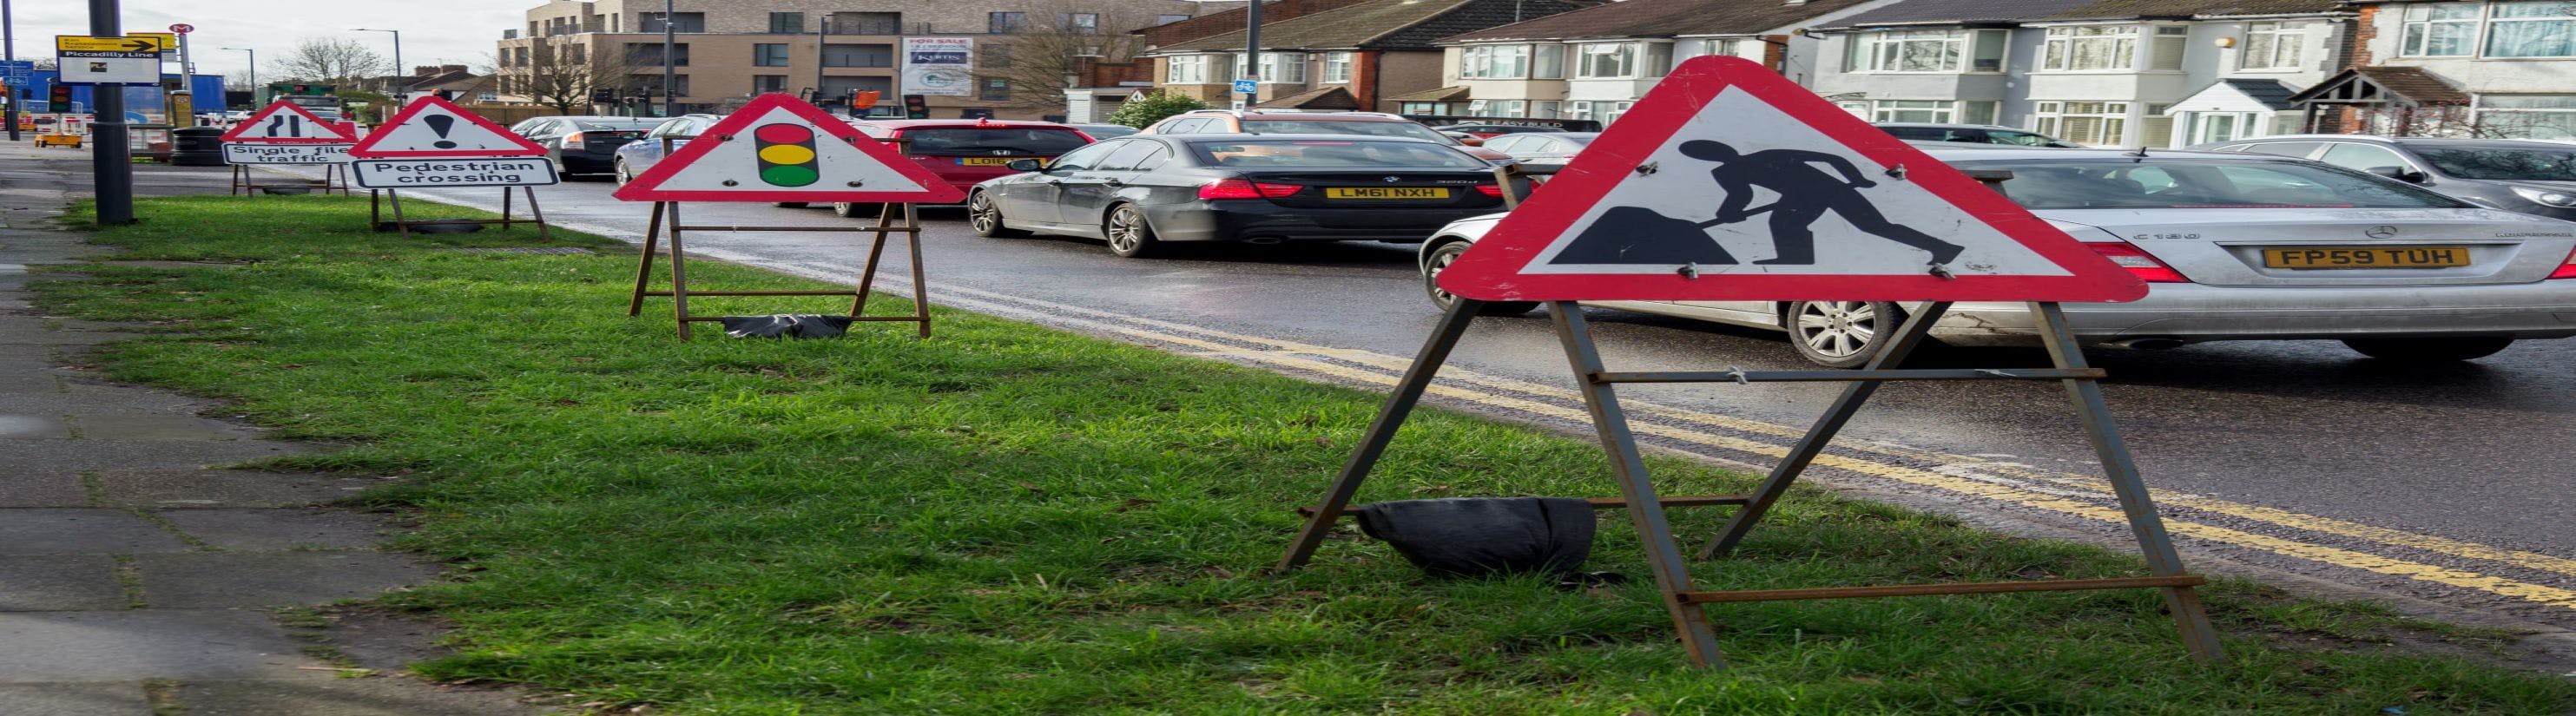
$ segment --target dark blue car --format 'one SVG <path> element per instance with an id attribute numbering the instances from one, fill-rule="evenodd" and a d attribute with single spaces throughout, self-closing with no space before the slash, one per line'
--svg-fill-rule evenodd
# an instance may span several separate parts
<path id="1" fill-rule="evenodd" d="M 656 126 L 640 138 L 618 148 L 615 155 L 613 171 L 617 183 L 623 185 L 661 159 L 665 154 L 664 137 L 684 138 L 696 136 L 721 119 L 720 115 L 706 114 L 690 114 L 671 118 Z M 669 143 L 673 149 L 686 143 L 686 139 L 675 139 Z"/>

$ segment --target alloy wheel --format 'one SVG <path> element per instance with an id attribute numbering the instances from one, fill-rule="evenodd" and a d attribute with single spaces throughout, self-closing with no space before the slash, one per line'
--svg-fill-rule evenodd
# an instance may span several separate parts
<path id="1" fill-rule="evenodd" d="M 1802 305 L 1798 315 L 1794 316 L 1794 337 L 1813 353 L 1832 358 L 1849 358 L 1875 349 L 1877 336 L 1882 332 L 1881 317 L 1873 304 L 1866 302 L 1809 302 Z"/>

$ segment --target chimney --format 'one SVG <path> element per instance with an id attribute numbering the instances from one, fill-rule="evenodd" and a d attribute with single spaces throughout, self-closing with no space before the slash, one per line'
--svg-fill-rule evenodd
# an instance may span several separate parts
<path id="1" fill-rule="evenodd" d="M 438 66 L 441 73 L 465 73 L 468 69 L 467 65 L 458 64 L 446 64 Z"/>
<path id="2" fill-rule="evenodd" d="M 430 66 L 414 66 L 413 77 L 425 77 L 434 75 L 438 73 L 437 68 Z"/>

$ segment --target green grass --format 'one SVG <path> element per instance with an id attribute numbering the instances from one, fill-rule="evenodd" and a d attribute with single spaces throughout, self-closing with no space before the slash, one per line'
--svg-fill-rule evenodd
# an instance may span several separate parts
<path id="1" fill-rule="evenodd" d="M 159 334 L 105 351 L 114 376 L 240 399 L 240 411 L 291 436 L 346 442 L 345 451 L 283 459 L 276 466 L 408 476 L 361 498 L 371 505 L 418 511 L 423 527 L 401 545 L 454 562 L 449 580 L 384 600 L 452 620 L 457 655 L 414 667 L 431 678 L 500 680 L 675 713 L 1453 713 L 1457 714 L 2236 713 L 2561 713 L 2576 708 L 2576 683 L 2369 644 L 2453 635 L 2358 606 L 2299 602 L 2239 581 L 2207 590 L 2233 658 L 2213 665 L 2190 662 L 2149 590 L 1771 603 L 1713 608 L 1731 671 L 1687 670 L 1630 531 L 1609 512 L 1591 566 L 1637 578 L 1627 586 L 1568 594 L 1534 579 L 1427 580 L 1378 543 L 1342 535 L 1302 572 L 1264 574 L 1375 408 L 1379 396 L 952 311 L 939 312 L 938 339 L 915 342 L 904 325 L 862 325 L 844 340 L 675 342 L 665 301 L 637 320 L 623 315 L 632 256 L 465 255 L 442 246 L 532 244 L 530 230 L 407 240 L 358 230 L 364 202 L 322 196 L 145 200 L 145 224 L 104 233 L 133 257 L 233 262 L 188 268 L 93 267 L 93 282 L 44 284 L 48 307 L 90 319 L 158 322 Z M 2084 545 L 1997 537 L 1944 518 L 1799 491 L 1730 560 L 1697 567 L 1712 589 L 2138 574 L 2136 559 Z M 1412 422 L 1363 496 L 1612 494 L 1597 446 L 1474 417 L 1433 410 Z M 1659 458 L 1659 481 L 1675 493 L 1743 490 L 1746 477 Z M 691 277 L 702 287 L 798 287 L 809 283 L 705 260 Z M 707 299 L 704 312 L 828 311 L 829 299 Z M 1682 535 L 1709 535 L 1722 510 L 1677 510 Z M 558 244 L 610 245 L 558 231 Z"/>

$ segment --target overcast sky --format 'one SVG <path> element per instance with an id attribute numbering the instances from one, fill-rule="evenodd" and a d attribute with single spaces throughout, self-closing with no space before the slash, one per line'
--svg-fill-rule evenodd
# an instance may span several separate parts
<path id="1" fill-rule="evenodd" d="M 502 30 L 524 26 L 524 12 L 545 0 L 122 0 L 122 28 L 127 31 L 163 31 L 176 22 L 195 26 L 188 44 L 198 72 L 232 75 L 247 67 L 246 53 L 216 49 L 221 47 L 250 48 L 260 53 L 262 65 L 271 65 L 301 40 L 323 36 L 360 40 L 390 59 L 394 52 L 390 33 L 352 31 L 352 27 L 401 30 L 403 63 L 410 65 L 462 64 L 479 69 L 494 52 Z M 16 59 L 51 57 L 53 35 L 89 35 L 88 3 L 78 0 L 19 0 L 13 3 Z"/>

